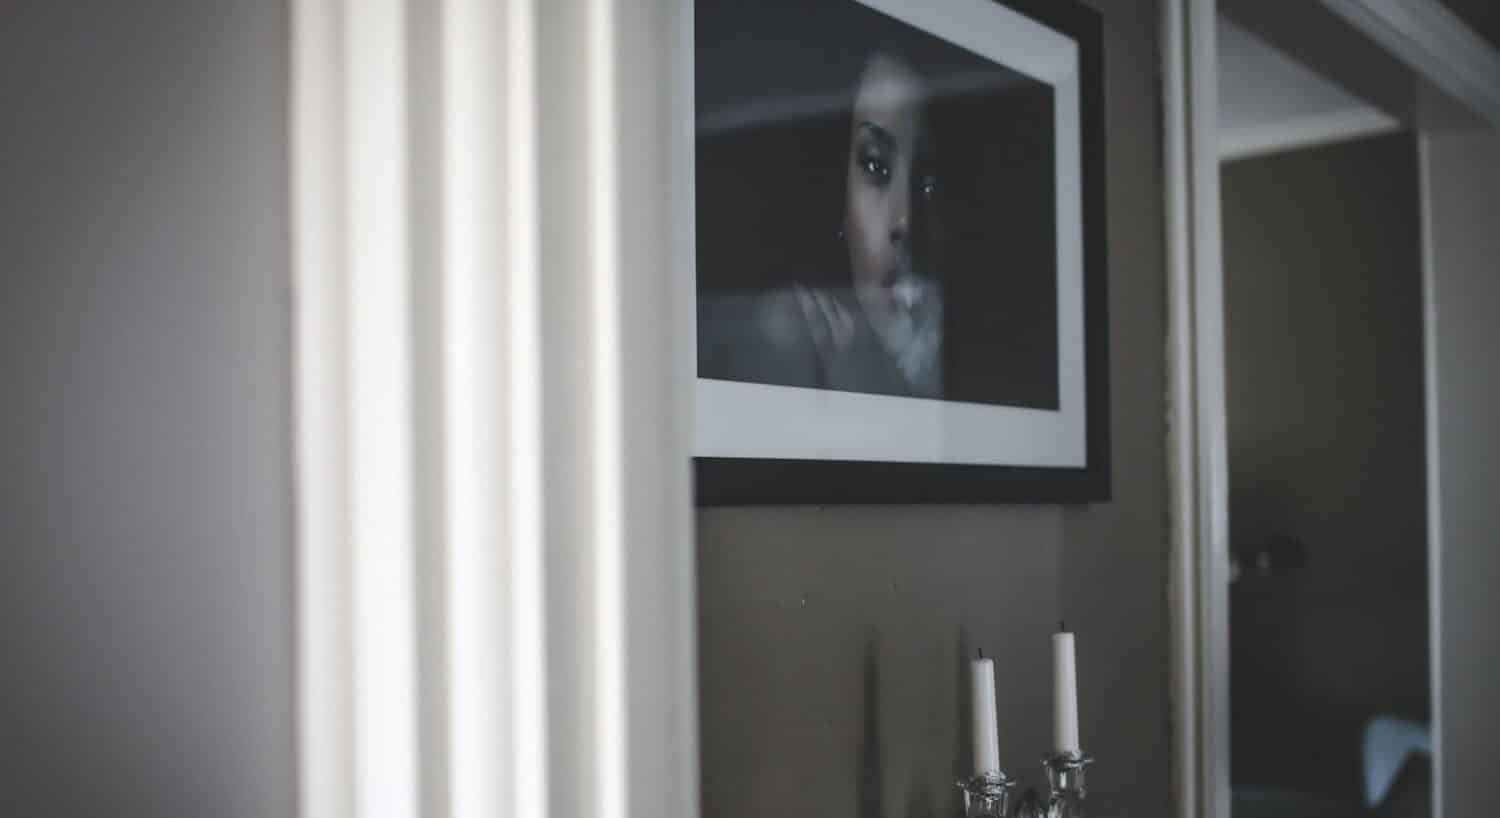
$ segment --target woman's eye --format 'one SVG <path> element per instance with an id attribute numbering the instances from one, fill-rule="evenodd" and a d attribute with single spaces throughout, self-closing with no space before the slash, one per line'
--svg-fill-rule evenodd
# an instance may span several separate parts
<path id="1" fill-rule="evenodd" d="M 937 188 L 937 180 L 932 177 L 927 177 L 921 180 L 920 190 L 923 196 L 927 198 L 931 198 L 935 195 Z"/>
<path id="2" fill-rule="evenodd" d="M 883 182 L 889 179 L 890 175 L 890 168 L 882 161 L 877 157 L 871 157 L 867 156 L 862 160 L 861 165 L 862 169 L 868 174 Z"/>

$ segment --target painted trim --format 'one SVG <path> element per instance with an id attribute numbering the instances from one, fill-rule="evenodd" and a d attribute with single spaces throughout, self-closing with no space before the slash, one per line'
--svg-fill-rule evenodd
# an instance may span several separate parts
<path id="1" fill-rule="evenodd" d="M 1227 468 L 1222 255 L 1219 213 L 1219 152 L 1217 122 L 1217 0 L 1168 0 L 1163 5 L 1165 81 L 1164 96 L 1169 276 L 1169 451 L 1172 546 L 1169 581 L 1172 634 L 1173 730 L 1175 813 L 1180 818 L 1230 818 L 1229 744 Z"/>
<path id="2" fill-rule="evenodd" d="M 1465 22 L 1438 0 L 1322 0 L 1323 4 L 1430 81 L 1494 125 L 1500 126 L 1500 50 L 1474 32 Z"/>
<path id="3" fill-rule="evenodd" d="M 1220 133 L 1219 152 L 1221 161 L 1230 161 L 1354 140 L 1396 131 L 1402 127 L 1398 120 L 1372 107 L 1360 106 L 1354 108 L 1309 115 L 1258 125 L 1227 130 Z"/>
<path id="4" fill-rule="evenodd" d="M 1429 621 L 1429 687 L 1431 721 L 1432 769 L 1445 770 L 1444 761 L 1442 686 L 1442 554 L 1443 530 L 1442 521 L 1440 408 L 1439 393 L 1441 372 L 1438 367 L 1436 264 L 1432 207 L 1431 135 L 1423 134 L 1418 136 L 1419 191 L 1421 212 L 1424 369 L 1424 397 L 1427 497 L 1428 545 L 1427 549 Z M 1444 775 L 1432 775 L 1432 816 L 1444 816 Z"/>
<path id="5" fill-rule="evenodd" d="M 1220 180 L 1217 125 L 1218 110 L 1217 0 L 1191 0 L 1188 17 L 1188 54 L 1187 65 L 1190 135 L 1193 276 L 1196 455 L 1197 494 L 1200 741 L 1202 746 L 1203 818 L 1230 818 L 1230 740 L 1228 490 L 1228 459 Z"/>
<path id="6" fill-rule="evenodd" d="M 1196 542 L 1194 384 L 1192 315 L 1191 200 L 1189 193 L 1185 20 L 1184 0 L 1167 0 L 1161 4 L 1163 59 L 1165 208 L 1167 237 L 1169 335 L 1167 349 L 1169 386 L 1168 453 L 1171 548 L 1169 556 L 1168 599 L 1170 631 L 1171 730 L 1173 815 L 1177 818 L 1198 818 L 1201 798 L 1200 773 L 1197 619 Z"/>

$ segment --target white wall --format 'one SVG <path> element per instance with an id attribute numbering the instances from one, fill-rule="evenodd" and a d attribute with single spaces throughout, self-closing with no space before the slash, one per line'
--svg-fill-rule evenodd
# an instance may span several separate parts
<path id="1" fill-rule="evenodd" d="M 1435 504 L 1432 519 L 1436 566 L 1433 595 L 1436 605 L 1435 707 L 1438 713 L 1439 768 L 1442 818 L 1478 818 L 1500 814 L 1500 796 L 1493 779 L 1493 762 L 1500 753 L 1500 626 L 1500 502 L 1496 502 L 1500 478 L 1500 342 L 1500 194 L 1500 135 L 1488 131 L 1427 137 L 1425 184 L 1429 279 L 1429 451 L 1435 455 L 1429 477 Z"/>
<path id="2" fill-rule="evenodd" d="M 1221 156 L 1225 161 L 1364 137 L 1397 129 L 1398 121 L 1221 14 L 1218 19 L 1219 116 L 1218 121 Z"/>
<path id="3" fill-rule="evenodd" d="M 285 10 L 279 2 L 51 2 L 20 0 L 0 11 L 0 652 L 0 815 L 290 816 L 294 808 L 288 290 L 285 197 Z"/>

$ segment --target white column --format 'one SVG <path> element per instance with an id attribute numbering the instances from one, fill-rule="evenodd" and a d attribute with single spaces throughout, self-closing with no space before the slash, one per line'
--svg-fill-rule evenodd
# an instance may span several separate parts
<path id="1" fill-rule="evenodd" d="M 302 807 L 303 816 L 692 816 L 697 814 L 696 675 L 688 436 L 691 392 L 687 246 L 680 231 L 691 134 L 688 3 L 609 0 L 444 0 L 438 4 L 295 0 L 294 205 L 298 307 L 299 620 Z M 416 650 L 418 634 L 442 648 Z"/>
<path id="2" fill-rule="evenodd" d="M 356 16 L 334 3 L 298 3 L 293 14 L 293 220 L 297 401 L 299 730 L 301 754 L 301 811 L 318 816 L 407 816 L 417 811 L 415 624 L 415 535 L 413 521 L 411 360 L 407 212 L 404 8 L 395 0 L 364 3 Z"/>

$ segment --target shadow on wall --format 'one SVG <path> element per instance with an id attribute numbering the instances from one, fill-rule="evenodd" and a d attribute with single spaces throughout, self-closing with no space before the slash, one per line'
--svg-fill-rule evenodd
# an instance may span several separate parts
<path id="1" fill-rule="evenodd" d="M 973 713 L 973 703 L 969 688 L 970 684 L 969 658 L 974 650 L 967 627 L 960 626 L 957 630 L 957 647 L 954 672 L 955 725 L 960 726 L 953 734 L 953 766 L 950 772 L 955 782 L 971 776 L 973 765 L 973 749 L 971 735 L 962 728 L 972 723 Z M 951 808 L 948 814 L 958 814 L 962 807 L 962 797 L 955 786 L 955 792 L 950 800 Z"/>
<path id="2" fill-rule="evenodd" d="M 856 814 L 862 818 L 885 818 L 884 786 L 885 782 L 881 732 L 880 695 L 879 634 L 872 631 L 865 637 L 862 659 L 862 731 L 857 753 L 861 761 L 855 800 Z M 972 717 L 969 659 L 973 651 L 967 628 L 960 626 L 957 630 L 953 675 L 954 695 L 954 723 L 961 728 L 954 731 L 951 775 L 954 783 L 972 775 L 972 749 L 969 727 Z M 956 785 L 946 798 L 935 797 L 925 769 L 914 761 L 905 780 L 911 783 L 904 799 L 905 806 L 901 818 L 939 818 L 943 815 L 961 814 L 963 807 L 962 795 Z M 944 805 L 940 811 L 934 806 L 941 801 Z"/>
<path id="3" fill-rule="evenodd" d="M 883 768 L 880 737 L 878 639 L 873 633 L 865 641 L 862 673 L 863 681 L 863 728 L 859 751 L 861 760 L 856 799 L 857 815 L 873 818 L 883 818 Z"/>

